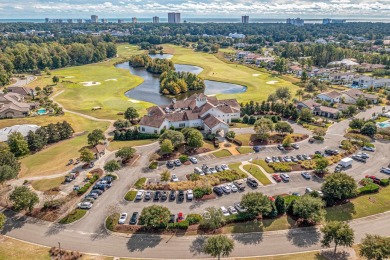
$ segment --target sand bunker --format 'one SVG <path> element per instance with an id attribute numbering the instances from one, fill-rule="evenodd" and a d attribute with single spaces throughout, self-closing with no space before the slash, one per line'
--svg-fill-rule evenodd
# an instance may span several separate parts
<path id="1" fill-rule="evenodd" d="M 82 86 L 94 86 L 102 84 L 99 82 L 90 81 L 88 82 L 82 82 L 80 83 L 84 85 Z"/>
<path id="2" fill-rule="evenodd" d="M 68 79 L 71 78 L 75 78 L 75 76 L 67 76 L 63 77 Z"/>
<path id="3" fill-rule="evenodd" d="M 272 80 L 274 81 L 269 81 L 265 83 L 267 84 L 274 84 L 279 82 L 280 81 Z"/>
<path id="4" fill-rule="evenodd" d="M 104 80 L 107 82 L 110 81 L 117 81 L 117 79 L 115 78 L 111 79 Z"/>
<path id="5" fill-rule="evenodd" d="M 140 103 L 140 101 L 131 99 L 129 101 L 133 103 Z"/>
<path id="6" fill-rule="evenodd" d="M 261 74 L 251 74 L 255 77 L 256 77 L 260 75 Z"/>

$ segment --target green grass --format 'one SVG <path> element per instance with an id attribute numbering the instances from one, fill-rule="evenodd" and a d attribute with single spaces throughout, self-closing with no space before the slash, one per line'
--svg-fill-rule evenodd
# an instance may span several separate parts
<path id="1" fill-rule="evenodd" d="M 128 191 L 125 196 L 125 198 L 124 196 L 125 200 L 130 201 L 134 201 L 135 197 L 136 197 L 137 191 L 131 190 L 133 191 Z"/>
<path id="2" fill-rule="evenodd" d="M 242 233 L 259 232 L 263 232 L 289 229 L 295 227 L 295 221 L 286 215 L 277 218 L 271 219 L 264 219 L 261 221 L 253 222 L 255 221 L 245 222 L 241 222 L 229 224 L 223 227 L 222 230 L 223 233 Z"/>
<path id="3" fill-rule="evenodd" d="M 146 181 L 146 179 L 147 178 L 143 177 L 139 179 L 138 179 L 134 185 L 135 188 L 140 189 L 142 188 Z"/>
<path id="4" fill-rule="evenodd" d="M 65 178 L 63 176 L 61 177 L 46 179 L 44 179 L 31 181 L 31 184 L 34 189 L 40 191 L 46 191 L 59 186 L 64 182 Z"/>
<path id="5" fill-rule="evenodd" d="M 223 149 L 212 153 L 215 157 L 220 158 L 227 157 L 232 155 L 230 151 L 225 149 Z"/>
<path id="6" fill-rule="evenodd" d="M 239 163 L 233 163 L 228 165 L 228 166 L 231 170 L 235 170 L 237 172 L 241 174 L 243 174 L 247 175 L 246 173 L 242 171 L 239 167 L 241 165 L 240 161 Z"/>
<path id="7" fill-rule="evenodd" d="M 261 167 L 268 173 L 274 173 L 275 171 L 269 166 L 268 165 L 264 160 L 260 160 L 260 159 L 258 160 L 253 160 L 252 163 L 253 163 L 260 166 Z"/>
<path id="8" fill-rule="evenodd" d="M 247 134 L 239 134 L 235 136 L 235 140 L 236 139 L 242 142 L 242 146 L 249 146 L 250 141 L 256 136 L 253 134 L 249 134 L 249 133 Z"/>
<path id="9" fill-rule="evenodd" d="M 250 174 L 264 185 L 268 185 L 273 183 L 267 178 L 267 177 L 261 170 L 258 166 L 254 165 L 243 165 L 244 169 L 250 173 Z"/>
<path id="10" fill-rule="evenodd" d="M 108 150 L 111 151 L 115 151 L 120 149 L 121 148 L 126 147 L 130 147 L 147 145 L 153 143 L 157 141 L 157 139 L 148 139 L 144 140 L 140 140 L 122 141 L 113 141 L 109 143 Z"/>
<path id="11" fill-rule="evenodd" d="M 277 77 L 273 76 L 265 71 L 259 71 L 243 65 L 233 64 L 229 64 L 219 59 L 214 55 L 201 52 L 196 52 L 191 49 L 172 45 L 164 45 L 165 51 L 174 54 L 172 61 L 175 63 L 182 64 L 187 64 L 199 66 L 204 69 L 200 75 L 204 79 L 233 83 L 242 85 L 247 87 L 247 91 L 243 93 L 229 94 L 217 94 L 217 98 L 236 98 L 240 102 L 245 102 L 256 99 L 257 101 L 266 100 L 269 94 L 275 92 L 276 89 L 282 86 L 289 87 L 293 95 L 299 87 L 289 82 Z M 269 81 L 279 81 L 275 84 L 268 84 Z"/>
<path id="12" fill-rule="evenodd" d="M 249 124 L 241 123 L 233 123 L 232 129 L 233 128 L 253 128 L 254 126 Z"/>
<path id="13" fill-rule="evenodd" d="M 301 259 L 308 260 L 327 260 L 327 258 L 323 256 L 321 256 L 319 251 L 309 251 L 311 252 L 298 253 L 282 255 L 271 256 L 257 257 L 247 257 L 241 258 L 239 259 L 246 260 L 303 260 Z"/>
<path id="14" fill-rule="evenodd" d="M 375 122 L 383 122 L 389 120 L 389 118 L 385 117 L 380 117 L 376 119 Z"/>
<path id="15" fill-rule="evenodd" d="M 136 46 L 127 45 L 118 45 L 118 52 L 119 58 L 115 58 L 111 60 L 89 65 L 77 66 L 52 71 L 52 76 L 56 75 L 61 77 L 61 81 L 55 89 L 65 91 L 54 99 L 59 102 L 67 109 L 100 118 L 115 119 L 124 117 L 116 114 L 119 112 L 124 112 L 127 108 L 131 106 L 137 109 L 140 114 L 146 114 L 146 108 L 153 105 L 147 102 L 139 101 L 132 102 L 132 99 L 125 96 L 125 92 L 137 86 L 143 82 L 143 78 L 130 74 L 129 70 L 115 68 L 114 64 L 129 58 L 132 55 L 141 53 Z M 88 81 L 100 82 L 100 85 L 90 86 L 85 86 L 80 82 L 90 82 Z M 102 107 L 102 110 L 92 110 L 93 107 Z M 110 79 L 116 79 L 116 81 L 105 81 Z"/>
<path id="16" fill-rule="evenodd" d="M 71 212 L 65 217 L 58 222 L 62 224 L 67 224 L 72 223 L 82 218 L 87 212 L 87 210 L 81 209 L 75 209 Z"/>
<path id="17" fill-rule="evenodd" d="M 242 154 L 247 154 L 253 152 L 253 149 L 250 147 L 241 147 L 243 146 L 239 147 L 236 148 L 239 153 Z"/>
<path id="18" fill-rule="evenodd" d="M 389 201 L 390 193 L 390 186 L 381 189 L 379 193 L 364 195 L 351 200 L 349 203 L 329 208 L 326 208 L 326 220 L 332 220 L 345 221 L 353 219 L 365 217 L 371 215 L 381 213 L 390 210 L 390 205 Z"/>

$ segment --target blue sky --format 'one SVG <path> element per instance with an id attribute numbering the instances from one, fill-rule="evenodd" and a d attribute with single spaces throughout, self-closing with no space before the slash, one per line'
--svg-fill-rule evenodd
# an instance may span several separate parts
<path id="1" fill-rule="evenodd" d="M 0 0 L 0 18 L 42 18 L 46 17 L 55 18 L 87 18 L 92 14 L 97 14 L 100 18 L 150 17 L 154 15 L 165 17 L 167 12 L 174 11 L 182 12 L 182 18 L 189 17 L 227 17 L 231 18 L 246 14 L 252 17 L 263 18 L 281 18 L 292 17 L 315 18 L 329 17 L 372 18 L 389 18 L 390 8 L 390 0 L 274 0 L 110 0 L 20 0 L 16 1 L 6 0 Z"/>

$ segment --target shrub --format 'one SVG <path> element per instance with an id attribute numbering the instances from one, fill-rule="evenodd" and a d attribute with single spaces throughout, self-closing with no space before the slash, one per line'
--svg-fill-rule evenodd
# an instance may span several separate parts
<path id="1" fill-rule="evenodd" d="M 183 163 L 187 161 L 188 161 L 188 156 L 186 155 L 181 155 L 179 158 L 179 160 Z"/>
<path id="2" fill-rule="evenodd" d="M 77 191 L 78 195 L 82 195 L 83 194 L 89 189 L 91 185 L 90 183 L 86 183 L 85 185 L 78 190 Z"/>
<path id="3" fill-rule="evenodd" d="M 379 186 L 376 184 L 373 183 L 369 184 L 365 186 L 358 189 L 358 194 L 363 195 L 361 194 L 366 194 L 375 193 L 379 191 Z"/>
<path id="4" fill-rule="evenodd" d="M 146 181 L 146 179 L 147 178 L 143 177 L 139 179 L 138 179 L 136 183 L 135 182 L 134 186 L 139 189 L 142 188 Z"/>
<path id="5" fill-rule="evenodd" d="M 137 192 L 138 191 L 133 190 L 132 191 L 128 191 L 125 196 L 126 197 L 124 197 L 126 201 L 133 201 L 135 199 Z"/>
<path id="6" fill-rule="evenodd" d="M 197 224 L 200 223 L 201 219 L 202 221 L 202 216 L 200 214 L 196 214 L 192 213 L 194 214 L 189 214 L 186 219 L 187 222 L 188 220 L 189 225 Z"/>
<path id="7" fill-rule="evenodd" d="M 385 187 L 389 185 L 390 184 L 390 180 L 388 179 L 381 179 L 380 181 L 380 185 Z"/>
<path id="8" fill-rule="evenodd" d="M 149 166 L 149 169 L 157 169 L 158 163 L 159 162 L 153 161 L 155 162 L 151 162 Z"/>
<path id="9" fill-rule="evenodd" d="M 237 139 L 233 139 L 233 143 L 237 144 L 238 146 L 242 146 L 242 141 L 241 141 Z"/>
<path id="10" fill-rule="evenodd" d="M 303 161 L 301 164 L 302 168 L 306 169 L 307 170 L 313 169 L 317 166 L 316 165 L 315 161 L 311 160 L 305 160 L 307 161 Z"/>
<path id="11" fill-rule="evenodd" d="M 114 231 L 115 227 L 118 222 L 119 218 L 119 213 L 115 213 L 114 215 L 107 217 L 105 224 L 106 224 L 106 228 L 111 231 Z"/>
<path id="12" fill-rule="evenodd" d="M 193 191 L 195 199 L 196 198 L 201 198 L 205 195 L 211 194 L 212 192 L 212 191 L 211 187 L 196 187 Z"/>
<path id="13" fill-rule="evenodd" d="M 170 229 L 188 229 L 189 225 L 189 222 L 186 220 L 184 220 L 184 221 L 172 223 L 168 223 L 167 228 Z"/>
<path id="14" fill-rule="evenodd" d="M 320 136 L 313 136 L 313 139 L 321 141 L 324 141 L 324 137 Z"/>
<path id="15" fill-rule="evenodd" d="M 65 200 L 63 199 L 54 199 L 56 200 L 46 201 L 44 204 L 44 208 L 47 209 L 57 209 L 61 207 L 65 202 Z"/>
<path id="16" fill-rule="evenodd" d="M 226 223 L 245 222 L 244 221 L 254 220 L 253 219 L 249 214 L 243 213 L 239 212 L 241 213 L 231 215 L 226 217 L 226 219 L 225 217 Z"/>
<path id="17" fill-rule="evenodd" d="M 269 166 L 273 168 L 276 172 L 291 172 L 291 164 L 284 162 L 281 162 L 277 163 L 270 163 Z"/>

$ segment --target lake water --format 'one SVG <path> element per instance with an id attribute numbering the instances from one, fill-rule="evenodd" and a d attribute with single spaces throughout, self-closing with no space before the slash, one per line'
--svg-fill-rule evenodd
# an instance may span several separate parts
<path id="1" fill-rule="evenodd" d="M 142 77 L 145 81 L 143 83 L 125 93 L 126 96 L 132 99 L 145 101 L 159 105 L 168 105 L 171 101 L 172 97 L 159 94 L 159 75 L 150 73 L 143 68 L 134 68 L 130 66 L 128 62 L 124 62 L 115 66 L 118 68 L 127 69 L 132 74 Z M 182 100 L 195 93 L 204 93 L 207 95 L 241 93 L 246 91 L 246 87 L 240 85 L 215 81 L 205 80 L 205 89 L 200 91 L 191 91 L 175 96 L 176 100 Z M 200 67 L 189 65 L 175 64 L 176 71 L 183 71 L 197 74 L 201 73 L 203 69 Z M 165 58 L 169 59 L 173 56 L 169 54 L 157 55 L 149 55 L 153 58 Z"/>

